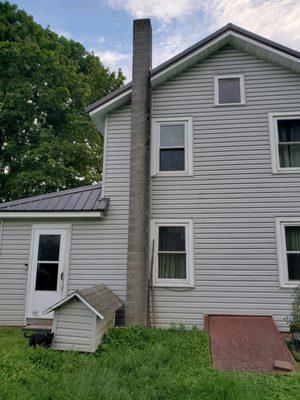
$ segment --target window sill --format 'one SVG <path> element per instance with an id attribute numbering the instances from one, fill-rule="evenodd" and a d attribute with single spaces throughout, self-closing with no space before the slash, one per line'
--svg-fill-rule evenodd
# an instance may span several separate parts
<path id="1" fill-rule="evenodd" d="M 272 171 L 272 175 L 289 174 L 300 174 L 300 168 L 297 168 L 293 169 L 281 169 L 274 171 Z"/>
<path id="2" fill-rule="evenodd" d="M 181 172 L 177 171 L 179 172 L 158 172 L 154 174 L 152 174 L 152 177 L 186 177 L 193 176 L 193 173 L 187 172 Z"/>
<path id="3" fill-rule="evenodd" d="M 194 288 L 195 286 L 195 284 L 193 283 L 183 283 L 165 282 L 154 282 L 153 285 L 155 287 L 176 288 Z"/>
<path id="4" fill-rule="evenodd" d="M 293 289 L 297 288 L 299 286 L 300 282 L 300 280 L 298 283 L 288 284 L 289 283 L 280 284 L 280 288 Z"/>
<path id="5" fill-rule="evenodd" d="M 242 106 L 246 106 L 246 103 L 229 103 L 219 104 L 215 103 L 214 106 L 217 107 L 229 107 Z"/>

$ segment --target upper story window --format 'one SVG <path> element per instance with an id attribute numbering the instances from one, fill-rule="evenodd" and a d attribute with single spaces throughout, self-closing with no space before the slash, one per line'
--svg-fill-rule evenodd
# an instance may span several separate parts
<path id="1" fill-rule="evenodd" d="M 151 161 L 151 165 L 152 175 L 192 175 L 192 118 L 173 118 L 152 119 L 152 138 Z"/>
<path id="2" fill-rule="evenodd" d="M 284 287 L 295 287 L 300 284 L 300 218 L 294 217 L 279 217 L 276 219 L 277 229 L 278 257 L 280 284 Z"/>
<path id="3" fill-rule="evenodd" d="M 300 172 L 300 114 L 292 113 L 284 113 L 280 114 L 269 114 L 270 132 L 270 137 L 272 160 L 272 168 L 273 172 Z"/>
<path id="4" fill-rule="evenodd" d="M 192 229 L 192 220 L 152 220 L 151 225 L 152 239 L 154 239 L 154 258 L 153 279 L 156 286 L 165 286 L 184 287 L 193 285 L 193 252 Z"/>
<path id="5" fill-rule="evenodd" d="M 234 105 L 245 104 L 244 78 L 243 75 L 223 75 L 221 76 L 215 76 L 215 105 Z"/>

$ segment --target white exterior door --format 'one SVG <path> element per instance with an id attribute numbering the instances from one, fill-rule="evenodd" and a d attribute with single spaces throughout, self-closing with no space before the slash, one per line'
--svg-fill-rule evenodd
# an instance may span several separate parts
<path id="1" fill-rule="evenodd" d="M 33 230 L 33 239 L 30 264 L 29 287 L 27 309 L 27 318 L 53 318 L 53 313 L 43 314 L 46 309 L 63 298 L 65 290 L 64 280 L 66 273 L 65 269 L 67 257 L 69 228 L 34 228 Z"/>

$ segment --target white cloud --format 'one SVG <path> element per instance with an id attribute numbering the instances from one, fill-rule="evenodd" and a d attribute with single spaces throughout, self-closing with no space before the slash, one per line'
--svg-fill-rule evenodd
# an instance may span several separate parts
<path id="1" fill-rule="evenodd" d="M 111 7 L 124 10 L 134 17 L 151 17 L 155 28 L 153 34 L 153 65 L 155 66 L 175 55 L 214 31 L 230 22 L 263 36 L 293 48 L 300 49 L 300 0 L 179 0 L 107 0 Z M 130 71 L 130 63 L 128 58 L 116 60 L 122 65 L 126 65 L 126 70 Z"/>
<path id="2" fill-rule="evenodd" d="M 131 73 L 130 69 L 131 55 L 126 53 L 120 53 L 114 50 L 106 50 L 102 51 L 96 51 L 95 54 L 96 55 L 100 58 L 101 62 L 107 67 L 108 67 L 113 71 L 118 71 L 119 68 L 121 68 L 125 75 L 130 78 Z"/>
<path id="3" fill-rule="evenodd" d="M 150 1 L 142 0 L 108 0 L 110 5 L 115 8 L 123 9 L 130 13 L 132 16 L 140 18 L 143 17 L 152 17 L 166 21 L 169 21 L 174 18 L 180 18 L 184 15 L 187 15 L 193 12 L 197 8 L 198 0 L 148 0 Z"/>
<path id="4" fill-rule="evenodd" d="M 234 1 L 228 0 L 212 0 L 209 7 L 205 6 L 205 13 L 210 19 L 213 25 L 219 27 L 229 22 L 234 23 L 244 28 L 255 32 L 261 35 L 280 42 L 290 46 L 300 47 L 300 0 L 238 0 Z"/>
<path id="5" fill-rule="evenodd" d="M 105 38 L 102 36 L 101 36 L 97 38 L 96 41 L 97 44 L 101 44 L 105 42 Z"/>
<path id="6" fill-rule="evenodd" d="M 101 61 L 109 66 L 113 66 L 114 65 L 118 62 L 120 61 L 128 58 L 128 55 L 126 54 L 122 54 L 115 51 L 106 50 L 106 51 L 96 53 L 96 55 L 100 57 Z"/>
<path id="7" fill-rule="evenodd" d="M 60 36 L 63 36 L 68 39 L 71 39 L 72 36 L 71 33 L 65 30 L 56 29 L 56 31 L 55 29 L 56 33 Z"/>

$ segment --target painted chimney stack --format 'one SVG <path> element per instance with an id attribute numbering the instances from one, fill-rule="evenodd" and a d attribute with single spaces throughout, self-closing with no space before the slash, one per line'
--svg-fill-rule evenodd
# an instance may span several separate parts
<path id="1" fill-rule="evenodd" d="M 150 125 L 150 73 L 152 62 L 152 31 L 150 19 L 138 19 L 133 21 L 133 53 L 132 76 L 131 127 L 130 183 L 129 212 L 128 239 L 127 277 L 126 286 L 126 325 L 145 325 L 147 320 L 148 262 L 148 236 L 149 214 L 149 147 Z"/>

